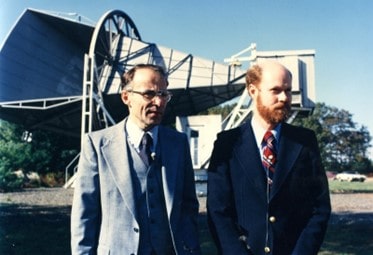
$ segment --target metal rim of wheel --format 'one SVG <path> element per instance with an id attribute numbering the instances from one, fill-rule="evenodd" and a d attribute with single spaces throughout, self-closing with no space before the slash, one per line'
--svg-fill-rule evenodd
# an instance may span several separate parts
<path id="1" fill-rule="evenodd" d="M 96 79 L 96 85 L 100 87 L 99 91 L 105 91 L 108 82 L 102 82 L 103 84 L 99 85 L 101 79 L 105 77 L 110 77 L 113 73 L 117 72 L 120 74 L 124 72 L 123 63 L 121 63 L 121 45 L 125 37 L 136 39 L 141 41 L 141 37 L 135 24 L 127 14 L 120 10 L 113 10 L 106 13 L 101 17 L 96 26 L 92 36 L 89 52 L 89 55 L 95 62 L 96 69 L 95 73 Z"/>

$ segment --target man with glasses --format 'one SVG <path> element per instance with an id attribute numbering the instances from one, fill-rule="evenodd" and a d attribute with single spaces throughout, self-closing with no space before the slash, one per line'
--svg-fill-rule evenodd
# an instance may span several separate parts
<path id="1" fill-rule="evenodd" d="M 198 201 L 196 197 L 192 164 L 186 135 L 160 125 L 166 106 L 172 95 L 167 89 L 168 85 L 167 75 L 161 67 L 149 64 L 141 64 L 134 67 L 123 75 L 121 99 L 128 106 L 129 116 L 119 123 L 109 128 L 86 135 L 80 158 L 74 196 L 71 222 L 72 254 L 142 254 L 146 255 L 191 254 L 200 254 L 197 225 L 198 211 Z"/>

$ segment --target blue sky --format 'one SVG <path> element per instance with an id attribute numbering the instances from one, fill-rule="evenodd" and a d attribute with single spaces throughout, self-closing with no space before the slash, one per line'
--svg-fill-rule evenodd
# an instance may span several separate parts
<path id="1" fill-rule="evenodd" d="M 353 121 L 368 128 L 373 137 L 373 114 L 367 111 L 373 109 L 373 20 L 372 15 L 373 1 L 367 0 L 259 0 L 232 0 L 228 1 L 208 0 L 191 0 L 187 1 L 165 0 L 161 1 L 131 0 L 69 0 L 61 1 L 39 0 L 0 0 L 0 40 L 1 44 L 21 13 L 28 7 L 38 9 L 62 12 L 76 12 L 96 22 L 107 11 L 115 9 L 123 10 L 133 19 L 144 41 L 155 43 L 223 63 L 223 59 L 239 52 L 255 42 L 259 51 L 292 50 L 314 49 L 316 53 L 315 62 L 316 100 L 348 111 L 353 115 Z"/>

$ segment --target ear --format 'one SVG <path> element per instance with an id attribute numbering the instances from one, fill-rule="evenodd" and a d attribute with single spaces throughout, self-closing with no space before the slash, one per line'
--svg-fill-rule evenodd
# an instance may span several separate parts
<path id="1" fill-rule="evenodd" d="M 256 87 L 254 86 L 256 85 L 250 84 L 247 86 L 247 90 L 250 97 L 254 97 L 254 96 L 257 91 Z"/>
<path id="2" fill-rule="evenodd" d="M 130 105 L 129 92 L 125 90 L 124 89 L 121 93 L 121 98 L 122 102 L 128 106 L 129 107 Z"/>

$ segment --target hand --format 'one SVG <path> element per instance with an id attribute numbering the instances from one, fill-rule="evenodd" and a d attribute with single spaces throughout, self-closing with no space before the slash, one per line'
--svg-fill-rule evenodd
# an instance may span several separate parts
<path id="1" fill-rule="evenodd" d="M 251 249 L 251 247 L 247 244 L 246 239 L 247 241 L 247 236 L 245 235 L 241 235 L 240 237 L 239 235 L 239 240 L 243 242 L 246 248 L 248 253 L 246 254 L 250 255 L 254 255 L 254 254 Z"/>

